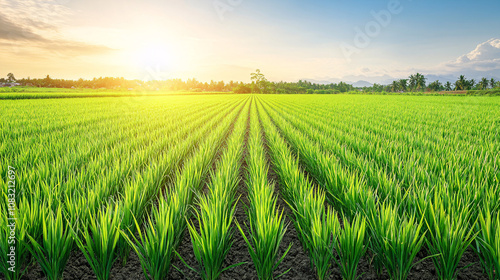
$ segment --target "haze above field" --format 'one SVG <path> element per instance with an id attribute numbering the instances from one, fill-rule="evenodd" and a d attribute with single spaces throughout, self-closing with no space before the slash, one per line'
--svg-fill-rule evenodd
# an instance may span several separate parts
<path id="1" fill-rule="evenodd" d="M 201 81 L 214 80 L 234 80 L 249 81 L 249 73 L 260 67 L 269 80 L 295 81 L 301 79 L 325 82 L 347 81 L 352 82 L 362 81 L 382 83 L 407 76 L 418 71 L 428 76 L 429 80 L 454 81 L 460 73 L 470 78 L 491 77 L 500 78 L 500 1 L 457 1 L 405 0 L 397 1 L 337 0 L 333 1 L 193 0 L 102 1 L 52 0 L 0 0 L 0 69 L 4 75 L 11 71 L 18 77 L 43 77 L 48 74 L 54 77 L 72 79 L 108 76 L 147 80 L 195 77 Z"/>

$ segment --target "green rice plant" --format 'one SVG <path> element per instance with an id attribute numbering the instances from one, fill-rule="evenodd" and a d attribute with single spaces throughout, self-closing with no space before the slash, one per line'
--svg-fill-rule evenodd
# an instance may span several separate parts
<path id="1" fill-rule="evenodd" d="M 79 233 L 73 230 L 72 232 L 76 243 L 84 255 L 90 265 L 98 280 L 105 280 L 109 279 L 111 269 L 116 259 L 116 255 L 115 253 L 117 244 L 120 237 L 120 231 L 121 213 L 117 205 L 113 206 L 109 204 L 106 210 L 99 210 L 95 215 L 89 214 L 90 216 L 94 216 L 94 219 L 90 219 L 89 224 L 84 224 L 80 225 Z"/>
<path id="2" fill-rule="evenodd" d="M 37 261 L 40 265 L 47 279 L 52 280 L 56 280 L 63 279 L 63 272 L 73 247 L 73 237 L 70 226 L 67 222 L 63 215 L 61 207 L 58 208 L 56 213 L 49 213 L 47 217 L 42 220 L 42 225 L 43 229 L 42 234 L 42 241 L 38 243 L 35 238 L 28 236 L 31 243 L 28 248 Z"/>
<path id="3" fill-rule="evenodd" d="M 225 202 L 217 199 L 213 200 L 208 197 L 202 197 L 198 204 L 200 209 L 196 211 L 196 218 L 199 222 L 200 231 L 199 233 L 193 224 L 188 223 L 189 232 L 191 237 L 195 257 L 199 265 L 199 269 L 190 268 L 199 273 L 202 279 L 218 279 L 221 273 L 242 263 L 235 264 L 225 268 L 221 268 L 225 259 L 233 243 L 232 236 L 233 236 L 232 223 L 236 204 L 227 212 Z"/>
<path id="4" fill-rule="evenodd" d="M 487 206 L 479 215 L 479 219 L 477 225 L 477 229 L 480 233 L 476 238 L 476 249 L 480 257 L 481 262 L 489 278 L 493 280 L 500 280 L 500 214 L 496 213 L 492 215 Z"/>
<path id="5" fill-rule="evenodd" d="M 442 199 L 436 195 L 434 202 L 428 202 L 426 209 L 421 209 L 427 226 L 426 243 L 430 254 L 436 256 L 432 258 L 439 280 L 457 279 L 457 270 L 458 264 L 462 256 L 478 234 L 470 227 L 471 221 L 470 210 L 465 206 L 445 208 Z"/>
<path id="6" fill-rule="evenodd" d="M 318 279 L 328 279 L 328 275 L 334 256 L 332 253 L 334 249 L 335 243 L 334 241 L 340 229 L 340 225 L 335 212 L 330 207 L 328 210 L 322 214 L 313 216 L 311 218 L 311 226 L 305 238 L 307 238 L 307 245 L 310 257 L 316 271 Z M 300 230 L 302 229 L 300 224 L 298 224 Z"/>
<path id="7" fill-rule="evenodd" d="M 148 218 L 143 232 L 139 223 L 134 218 L 138 238 L 134 235 L 132 230 L 128 228 L 128 233 L 122 230 L 121 233 L 123 237 L 137 254 L 139 258 L 144 274 L 147 278 L 157 280 L 166 279 L 169 274 L 172 258 L 179 241 L 174 233 L 174 229 L 178 228 L 177 217 L 173 216 L 171 209 L 164 200 L 160 200 L 158 208 L 153 208 L 152 215 Z"/>
<path id="8" fill-rule="evenodd" d="M 27 264 L 28 258 L 28 239 L 26 235 L 26 224 L 13 224 L 12 221 L 7 219 L 6 211 L 4 210 L 0 216 L 0 258 L 1 262 L 0 267 L 0 271 L 7 280 L 15 280 L 20 279 L 25 273 L 27 269 L 22 266 Z M 14 232 L 14 235 L 10 234 Z"/>
<path id="9" fill-rule="evenodd" d="M 6 204 L 1 206 L 0 223 L 0 271 L 7 280 L 16 280 L 21 279 L 26 272 L 30 263 L 29 246 L 30 243 L 28 234 L 38 240 L 42 234 L 40 225 L 45 216 L 46 210 L 46 205 L 36 193 L 33 196 L 34 205 L 27 203 L 27 199 L 23 199 L 19 205 L 10 204 L 8 209 Z M 13 202 L 10 199 L 9 203 Z"/>
<path id="10" fill-rule="evenodd" d="M 262 135 L 257 115 L 255 103 L 252 103 L 250 115 L 250 130 L 248 142 L 247 169 L 247 177 L 246 184 L 248 188 L 248 196 L 250 204 L 248 205 L 247 212 L 249 223 L 247 227 L 249 234 L 247 237 L 240 223 L 235 223 L 248 246 L 248 250 L 256 269 L 258 278 L 262 280 L 267 280 L 274 279 L 274 272 L 283 261 L 292 245 L 291 243 L 283 254 L 279 256 L 279 247 L 282 241 L 287 228 L 284 221 L 283 212 L 278 209 L 276 197 L 274 195 L 274 184 L 268 182 L 268 165 L 264 153 L 262 141 Z M 288 272 L 287 271 L 276 277 L 276 279 Z"/>
<path id="11" fill-rule="evenodd" d="M 383 204 L 378 211 L 372 211 L 368 218 L 370 226 L 371 237 L 370 241 L 371 247 L 375 255 L 375 262 L 379 272 L 382 266 L 385 267 L 391 279 L 398 280 L 406 279 L 411 269 L 415 265 L 413 262 L 417 254 L 420 250 L 425 240 L 425 235 L 421 231 L 423 224 L 422 220 L 417 223 L 414 215 L 408 218 L 399 216 L 397 208 L 389 205 Z"/>
<path id="12" fill-rule="evenodd" d="M 338 258 L 334 259 L 340 270 L 343 279 L 348 280 L 354 280 L 359 278 L 361 276 L 357 276 L 357 270 L 360 260 L 366 252 L 367 248 L 366 243 L 366 221 L 364 217 L 360 216 L 356 216 L 351 223 L 347 219 L 343 218 L 343 229 L 339 231 L 335 240 L 334 245 Z"/>
<path id="13" fill-rule="evenodd" d="M 126 188 L 124 197 L 122 201 L 120 201 L 118 208 L 122 211 L 120 229 L 124 232 L 133 234 L 132 229 L 135 229 L 134 224 L 135 219 L 142 220 L 143 215 L 147 202 L 148 202 L 146 196 L 144 187 L 138 184 L 132 184 Z M 121 236 L 117 244 L 117 255 L 121 262 L 122 266 L 125 266 L 130 253 L 131 248 L 128 244 L 127 240 L 122 236 Z"/>
<path id="14" fill-rule="evenodd" d="M 249 224 L 249 229 L 250 233 L 249 237 L 246 236 L 240 224 L 237 223 L 238 228 L 249 248 L 249 253 L 256 268 L 258 279 L 263 280 L 275 279 L 273 273 L 283 261 L 291 248 L 292 244 L 290 244 L 283 254 L 279 256 L 279 247 L 286 231 L 286 226 L 284 222 L 283 212 L 279 212 L 276 203 L 276 199 L 268 194 L 262 194 L 260 200 L 253 208 L 248 210 Z M 287 271 L 277 277 L 278 278 L 288 272 Z"/>

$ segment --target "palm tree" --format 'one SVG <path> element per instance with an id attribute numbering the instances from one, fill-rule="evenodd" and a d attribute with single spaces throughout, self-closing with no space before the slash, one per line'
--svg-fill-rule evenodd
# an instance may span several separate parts
<path id="1" fill-rule="evenodd" d="M 391 90 L 394 92 L 397 92 L 399 88 L 399 83 L 397 81 L 393 81 L 391 86 Z"/>
<path id="2" fill-rule="evenodd" d="M 417 84 L 417 79 L 416 75 L 410 75 L 409 78 L 409 85 L 410 91 L 412 91 L 416 88 Z"/>
<path id="3" fill-rule="evenodd" d="M 450 81 L 448 81 L 447 83 L 446 81 L 445 88 L 446 91 L 451 91 L 452 89 L 452 85 Z"/>
<path id="4" fill-rule="evenodd" d="M 407 91 L 407 87 L 408 79 L 400 79 L 399 82 L 399 87 L 403 92 Z"/>
<path id="5" fill-rule="evenodd" d="M 417 73 L 416 73 L 415 77 L 416 81 L 416 85 L 418 90 L 425 89 L 426 83 L 426 79 L 423 74 Z"/>
<path id="6" fill-rule="evenodd" d="M 464 75 L 460 75 L 459 79 L 455 82 L 455 86 L 456 88 L 454 89 L 459 90 L 464 90 L 467 84 L 467 80 L 466 80 Z"/>
<path id="7" fill-rule="evenodd" d="M 437 80 L 429 84 L 429 86 L 428 86 L 431 91 L 440 91 L 442 87 L 442 84 L 438 81 L 440 80 Z"/>
<path id="8" fill-rule="evenodd" d="M 472 80 L 467 81 L 466 86 L 467 84 L 466 89 L 468 90 L 472 89 L 476 83 L 475 79 L 470 79 Z"/>
<path id="9" fill-rule="evenodd" d="M 496 81 L 495 80 L 494 78 L 491 78 L 490 83 L 491 88 L 493 89 L 495 86 Z"/>
<path id="10" fill-rule="evenodd" d="M 484 77 L 480 80 L 482 81 L 479 83 L 480 88 L 483 90 L 487 89 L 489 84 L 489 81 L 485 78 Z"/>

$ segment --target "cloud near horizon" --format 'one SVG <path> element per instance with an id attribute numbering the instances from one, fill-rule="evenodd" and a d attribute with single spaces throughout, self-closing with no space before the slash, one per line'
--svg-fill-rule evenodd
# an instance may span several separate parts
<path id="1" fill-rule="evenodd" d="M 459 57 L 456 61 L 450 62 L 446 64 L 447 67 L 463 69 L 463 68 L 468 69 L 479 71 L 483 71 L 500 70 L 500 39 L 494 38 L 480 44 L 472 51 Z"/>
<path id="2" fill-rule="evenodd" d="M 428 83 L 436 80 L 445 81 L 455 81 L 460 75 L 464 75 L 468 78 L 480 79 L 481 77 L 500 79 L 500 38 L 493 38 L 477 45 L 475 49 L 451 61 L 443 62 L 434 67 L 424 68 L 410 68 L 400 71 L 405 74 L 393 75 L 369 75 L 370 70 L 367 68 L 361 69 L 362 74 L 355 76 L 345 76 L 344 80 L 348 79 L 348 82 L 367 81 L 371 83 L 381 83 L 385 84 L 389 83 L 393 80 L 405 78 L 410 74 L 417 72 L 422 73 L 429 78 Z M 334 78 L 326 80 L 335 80 Z"/>
<path id="3" fill-rule="evenodd" d="M 14 1 L 0 0 L 0 5 L 2 9 L 0 12 L 0 44 L 5 47 L 0 52 L 6 55 L 24 53 L 33 53 L 33 49 L 37 49 L 40 56 L 50 56 L 55 54 L 64 57 L 72 57 L 88 55 L 103 54 L 113 51 L 115 49 L 102 45 L 91 44 L 66 38 L 59 31 L 59 27 L 64 24 L 65 19 L 72 14 L 69 9 L 52 0 L 42 1 L 26 0 Z M 30 57 L 22 57 L 26 60 Z"/>

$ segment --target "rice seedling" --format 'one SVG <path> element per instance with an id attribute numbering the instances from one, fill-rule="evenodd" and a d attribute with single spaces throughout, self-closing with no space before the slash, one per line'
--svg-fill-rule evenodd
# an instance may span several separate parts
<path id="1" fill-rule="evenodd" d="M 425 240 L 425 234 L 421 232 L 423 221 L 417 221 L 413 215 L 408 218 L 399 216 L 397 208 L 389 205 L 383 204 L 378 211 L 372 211 L 368 216 L 371 246 L 375 256 L 375 260 L 380 272 L 382 265 L 386 269 L 391 279 L 400 280 L 406 279 L 411 269 L 415 265 L 413 262 L 417 254 L 420 250 Z"/>
<path id="2" fill-rule="evenodd" d="M 167 278 L 171 267 L 171 263 L 174 251 L 178 244 L 174 230 L 179 228 L 177 217 L 174 216 L 166 201 L 162 200 L 159 204 L 158 208 L 153 208 L 152 213 L 147 219 L 144 232 L 141 230 L 141 226 L 134 217 L 134 224 L 138 237 L 136 237 L 131 229 L 126 232 L 122 230 L 121 233 L 123 237 L 137 254 L 139 258 L 144 274 L 148 279 L 158 280 Z"/>
<path id="3" fill-rule="evenodd" d="M 489 279 L 493 279 L 497 280 L 500 279 L 500 216 L 497 211 L 492 214 L 488 207 L 485 207 L 484 211 L 479 214 L 479 219 L 477 225 L 477 230 L 480 232 L 476 238 L 476 249 L 480 257 L 482 265 L 485 269 Z"/>
<path id="4" fill-rule="evenodd" d="M 426 242 L 429 252 L 433 255 L 432 259 L 439 279 L 457 279 L 457 270 L 458 264 L 462 256 L 473 241 L 477 234 L 470 226 L 473 222 L 470 221 L 471 218 L 470 211 L 466 206 L 457 205 L 446 208 L 441 198 L 436 195 L 434 202 L 429 202 L 425 209 L 421 209 L 427 226 Z"/>
<path id="5" fill-rule="evenodd" d="M 42 221 L 45 217 L 45 209 L 46 205 L 40 200 L 38 195 L 34 194 L 34 201 L 39 201 L 39 204 L 31 205 L 26 200 L 22 200 L 19 204 L 12 204 L 12 199 L 5 204 L 0 204 L 0 210 L 3 212 L 0 215 L 0 234 L 2 237 L 0 240 L 0 259 L 2 262 L 0 265 L 0 271 L 6 279 L 20 280 L 27 271 L 30 260 L 29 247 L 30 245 L 29 234 L 38 240 L 42 234 L 41 227 Z"/>
<path id="6" fill-rule="evenodd" d="M 40 265 L 47 279 L 52 280 L 56 280 L 63 279 L 63 272 L 73 247 L 73 237 L 70 226 L 67 221 L 62 212 L 62 208 L 59 207 L 55 213 L 48 213 L 48 216 L 42 220 L 42 239 L 40 243 L 34 238 L 29 235 L 30 245 L 28 248 L 31 253 Z"/>
<path id="7" fill-rule="evenodd" d="M 354 280 L 360 278 L 357 274 L 357 270 L 359 262 L 366 252 L 368 247 L 366 246 L 367 242 L 366 237 L 366 221 L 364 217 L 360 216 L 356 216 L 351 223 L 345 217 L 343 220 L 343 229 L 339 231 L 335 240 L 334 245 L 338 258 L 334 259 L 340 270 L 343 279 L 348 280 Z"/>
<path id="8" fill-rule="evenodd" d="M 81 224 L 77 233 L 75 230 L 72 231 L 74 240 L 84 255 L 90 265 L 98 280 L 105 280 L 109 279 L 111 269 L 116 259 L 116 248 L 120 235 L 120 225 L 122 214 L 119 210 L 118 205 L 109 205 L 105 210 L 100 210 L 95 213 L 95 215 L 91 214 L 89 215 L 97 218 L 91 219 L 88 224 Z"/>

